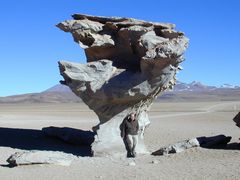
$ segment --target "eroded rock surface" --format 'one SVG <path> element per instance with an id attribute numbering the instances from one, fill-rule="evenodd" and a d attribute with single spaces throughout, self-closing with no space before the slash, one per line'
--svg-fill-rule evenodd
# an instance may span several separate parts
<path id="1" fill-rule="evenodd" d="M 230 141 L 232 137 L 230 136 L 226 136 L 221 134 L 216 136 L 206 137 L 204 136 L 191 139 L 184 140 L 168 146 L 160 148 L 160 149 L 152 153 L 152 155 L 165 155 L 175 153 L 179 153 L 191 148 L 200 147 L 212 149 L 210 148 L 222 148 L 227 146 L 227 145 Z"/>
<path id="2" fill-rule="evenodd" d="M 62 153 L 64 152 L 50 151 L 26 151 L 22 152 L 17 152 L 10 156 L 7 160 L 8 163 L 12 166 L 26 165 L 41 164 L 54 164 L 58 165 L 69 166 L 73 160 L 77 158 L 77 157 L 70 154 Z"/>
<path id="3" fill-rule="evenodd" d="M 86 64 L 75 63 L 64 61 L 59 61 L 60 71 L 64 79 L 62 83 L 68 85 L 76 95 L 80 97 L 99 117 L 100 123 L 94 128 L 97 132 L 92 148 L 95 155 L 109 154 L 124 151 L 124 146 L 120 136 L 119 126 L 124 118 L 128 113 L 133 111 L 137 112 L 141 131 L 139 137 L 143 138 L 144 128 L 150 124 L 147 113 L 154 99 L 158 94 L 167 89 L 173 87 L 176 81 L 176 73 L 181 70 L 180 63 L 184 60 L 183 55 L 188 45 L 188 40 L 184 35 L 184 33 L 174 30 L 175 25 L 166 23 L 154 23 L 130 18 L 108 17 L 103 17 L 75 14 L 72 20 L 61 22 L 56 26 L 66 32 L 70 32 L 75 40 L 85 51 L 87 62 Z M 139 141 L 138 152 L 146 152 L 143 141 Z"/>
<path id="4" fill-rule="evenodd" d="M 185 141 L 178 142 L 174 144 L 161 148 L 158 150 L 152 153 L 152 155 L 165 155 L 175 153 L 179 153 L 184 151 L 184 150 L 196 147 L 199 147 L 200 145 L 199 140 L 198 142 L 197 138 L 192 138 L 194 139 L 183 140 Z"/>

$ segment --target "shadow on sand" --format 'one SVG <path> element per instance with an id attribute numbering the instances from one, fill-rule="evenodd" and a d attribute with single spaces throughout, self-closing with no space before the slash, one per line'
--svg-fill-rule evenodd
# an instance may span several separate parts
<path id="1" fill-rule="evenodd" d="M 210 137 L 198 137 L 196 138 L 200 144 L 200 147 L 208 149 L 214 149 L 231 150 L 240 150 L 240 144 L 235 142 L 233 143 L 228 143 L 231 141 L 232 137 L 230 136 L 226 136 L 221 134 L 221 135 L 214 136 Z"/>
<path id="2" fill-rule="evenodd" d="M 212 147 L 204 147 L 204 146 L 201 148 L 211 149 L 226 150 L 240 150 L 240 143 L 238 143 L 234 142 L 234 143 L 225 144 L 221 145 L 217 145 Z"/>
<path id="3" fill-rule="evenodd" d="M 59 151 L 72 154 L 78 156 L 92 156 L 91 145 L 87 145 L 71 144 L 56 137 L 52 136 L 52 137 L 47 134 L 42 130 L 24 129 L 4 128 L 0 128 L 0 147 L 8 147 L 15 148 L 23 150 L 38 150 L 55 151 Z M 71 128 L 64 128 L 70 131 L 72 131 L 77 132 L 83 135 L 86 133 L 88 137 L 90 135 L 93 139 L 94 141 L 94 133 L 91 134 L 87 131 L 80 130 Z M 56 128 L 54 127 L 48 127 L 51 128 Z M 64 129 L 62 128 L 57 128 L 60 129 Z"/>

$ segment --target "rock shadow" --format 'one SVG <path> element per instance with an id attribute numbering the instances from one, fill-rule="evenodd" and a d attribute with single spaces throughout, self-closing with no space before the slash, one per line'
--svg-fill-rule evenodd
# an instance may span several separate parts
<path id="1" fill-rule="evenodd" d="M 92 156 L 91 144 L 89 144 L 90 141 L 94 142 L 94 135 L 96 134 L 90 131 L 85 131 L 78 129 L 69 128 L 65 128 L 49 127 L 42 130 L 28 129 L 6 128 L 0 127 L 0 147 L 8 147 L 15 148 L 23 150 L 35 150 L 56 151 L 60 151 L 66 153 L 72 154 L 78 156 Z M 50 131 L 54 130 L 55 133 L 58 132 L 63 135 L 70 137 L 74 137 L 81 134 L 81 137 L 87 137 L 89 141 L 86 143 L 82 143 L 78 142 L 76 143 L 62 139 L 56 136 L 51 135 L 46 133 L 47 130 Z M 73 133 L 73 135 L 70 134 Z"/>
<path id="2" fill-rule="evenodd" d="M 209 149 L 213 149 L 232 150 L 240 150 L 240 144 L 238 143 L 228 143 L 231 141 L 232 137 L 230 136 L 226 136 L 222 134 L 218 135 L 209 137 L 204 136 L 191 139 L 184 140 L 168 146 L 160 148 L 159 150 L 152 152 L 152 155 L 156 156 L 161 155 L 171 154 L 174 153 L 178 153 L 191 148 L 199 147 Z"/>
<path id="3" fill-rule="evenodd" d="M 237 142 L 233 143 L 229 143 L 226 147 L 222 148 L 225 150 L 240 150 L 240 143 L 235 143 Z"/>
<path id="4" fill-rule="evenodd" d="M 222 135 L 218 135 L 210 137 L 197 137 L 196 139 L 199 141 L 200 147 L 208 149 L 214 149 L 231 150 L 240 150 L 240 143 L 235 143 L 237 142 L 230 143 L 230 142 L 232 138 L 231 136 L 227 136 L 220 134 Z"/>
<path id="5" fill-rule="evenodd" d="M 231 141 L 232 137 L 230 136 L 226 136 L 222 134 L 218 135 L 209 137 L 201 136 L 203 137 L 198 137 L 196 138 L 200 145 L 200 147 L 205 148 L 211 149 L 215 149 L 227 146 L 230 141 Z"/>

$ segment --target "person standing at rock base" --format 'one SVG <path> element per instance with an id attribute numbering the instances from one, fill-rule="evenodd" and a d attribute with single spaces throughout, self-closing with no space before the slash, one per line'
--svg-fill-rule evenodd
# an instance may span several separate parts
<path id="1" fill-rule="evenodd" d="M 127 157 L 136 157 L 136 148 L 138 141 L 138 137 L 139 125 L 138 120 L 135 113 L 132 113 L 125 118 L 124 119 L 120 126 L 121 134 L 122 139 L 123 137 L 123 141 L 125 145 L 127 152 Z"/>

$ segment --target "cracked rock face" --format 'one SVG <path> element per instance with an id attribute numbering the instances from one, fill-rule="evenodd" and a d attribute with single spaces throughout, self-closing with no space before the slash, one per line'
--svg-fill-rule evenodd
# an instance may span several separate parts
<path id="1" fill-rule="evenodd" d="M 71 33 L 75 42 L 84 48 L 87 59 L 87 64 L 74 63 L 65 61 L 59 61 L 60 72 L 64 79 L 63 83 L 69 86 L 76 95 L 78 96 L 98 115 L 100 123 L 94 128 L 97 132 L 92 148 L 95 155 L 115 154 L 118 152 L 124 152 L 124 147 L 120 135 L 119 126 L 126 115 L 131 112 L 137 112 L 141 132 L 139 132 L 140 140 L 137 148 L 139 152 L 146 152 L 143 141 L 143 136 L 145 127 L 150 124 L 147 113 L 154 99 L 161 92 L 174 86 L 176 79 L 176 73 L 181 70 L 180 63 L 184 60 L 183 54 L 188 45 L 188 40 L 184 35 L 184 33 L 174 30 L 175 26 L 173 24 L 148 22 L 130 18 L 108 17 L 103 17 L 75 14 L 72 20 L 62 22 L 57 25 L 61 30 Z"/>

